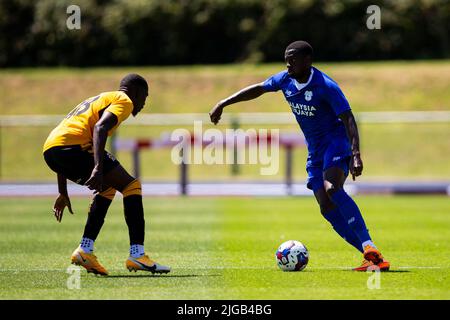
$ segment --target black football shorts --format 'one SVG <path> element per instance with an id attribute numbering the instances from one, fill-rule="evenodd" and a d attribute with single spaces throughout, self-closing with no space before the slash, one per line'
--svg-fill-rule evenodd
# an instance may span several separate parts
<path id="1" fill-rule="evenodd" d="M 95 164 L 94 163 L 94 154 L 82 149 L 80 145 L 74 145 L 72 146 L 58 146 L 50 148 L 44 152 L 44 158 L 48 166 L 55 172 L 61 174 L 70 180 L 83 186 L 90 177 Z M 114 156 L 109 153 L 105 149 L 104 153 L 103 166 L 103 174 L 106 174 L 121 164 L 116 160 Z"/>

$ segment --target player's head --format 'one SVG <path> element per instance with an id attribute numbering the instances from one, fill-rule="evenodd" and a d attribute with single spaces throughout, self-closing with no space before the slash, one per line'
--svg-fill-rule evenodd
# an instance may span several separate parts
<path id="1" fill-rule="evenodd" d="M 133 116 L 135 116 L 141 111 L 145 104 L 148 93 L 148 85 L 146 80 L 141 76 L 137 74 L 128 74 L 121 80 L 119 90 L 126 92 L 130 99 L 132 100 L 134 108 L 132 112 Z"/>
<path id="2" fill-rule="evenodd" d="M 310 68 L 312 64 L 313 53 L 313 49 L 311 45 L 305 41 L 295 41 L 288 45 L 285 51 L 285 61 L 287 66 L 287 70 L 289 75 L 295 78 L 301 78 L 309 73 Z"/>

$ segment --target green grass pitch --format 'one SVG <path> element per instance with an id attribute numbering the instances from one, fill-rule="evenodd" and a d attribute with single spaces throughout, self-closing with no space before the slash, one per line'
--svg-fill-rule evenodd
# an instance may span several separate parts
<path id="1" fill-rule="evenodd" d="M 128 235 L 122 211 L 121 199 L 118 195 L 111 208 L 96 244 L 96 255 L 110 272 L 108 277 L 93 276 L 81 270 L 80 289 L 68 289 L 67 282 L 70 276 L 67 272 L 70 255 L 77 245 L 82 233 L 89 200 L 84 198 L 72 199 L 75 215 L 66 212 L 61 224 L 57 223 L 51 214 L 52 198 L 32 198 L 0 199 L 0 299 L 290 299 L 450 299 L 450 202 L 448 197 L 416 196 L 407 197 L 367 196 L 356 197 L 374 239 L 392 265 L 392 271 L 380 274 L 379 282 L 374 282 L 373 274 L 352 272 L 348 269 L 361 263 L 361 255 L 339 238 L 319 213 L 314 199 L 310 197 L 292 198 L 225 198 L 146 198 L 144 203 L 146 214 L 146 250 L 158 261 L 171 266 L 174 270 L 168 275 L 153 275 L 145 273 L 130 273 L 123 267 L 128 254 Z M 274 254 L 279 244 L 290 239 L 300 240 L 309 248 L 310 263 L 303 272 L 282 272 L 276 267 Z M 372 287 L 378 283 L 379 289 Z M 368 279 L 372 289 L 367 286 Z"/>

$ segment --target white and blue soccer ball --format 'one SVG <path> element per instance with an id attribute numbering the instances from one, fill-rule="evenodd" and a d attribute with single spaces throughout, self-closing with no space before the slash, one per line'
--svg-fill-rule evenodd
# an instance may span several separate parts
<path id="1" fill-rule="evenodd" d="M 307 249 L 301 242 L 294 240 L 290 240 L 281 244 L 275 254 L 277 264 L 280 269 L 284 271 L 300 271 L 304 269 L 307 265 L 309 260 L 309 254 Z"/>

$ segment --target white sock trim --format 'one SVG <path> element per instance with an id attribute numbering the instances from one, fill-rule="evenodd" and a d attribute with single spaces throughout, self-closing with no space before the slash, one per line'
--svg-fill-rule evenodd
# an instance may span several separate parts
<path id="1" fill-rule="evenodd" d="M 363 241 L 362 246 L 363 250 L 365 246 L 366 247 L 368 245 L 372 246 L 372 247 L 376 248 L 375 244 L 370 240 L 368 240 L 364 242 Z"/>
<path id="2" fill-rule="evenodd" d="M 83 237 L 80 242 L 80 246 L 83 250 L 86 254 L 87 253 L 91 254 L 94 250 L 94 240 L 87 238 Z"/>
<path id="3" fill-rule="evenodd" d="M 134 258 L 138 258 L 142 257 L 145 253 L 144 246 L 142 245 L 136 244 L 134 244 L 130 246 L 130 256 Z"/>

